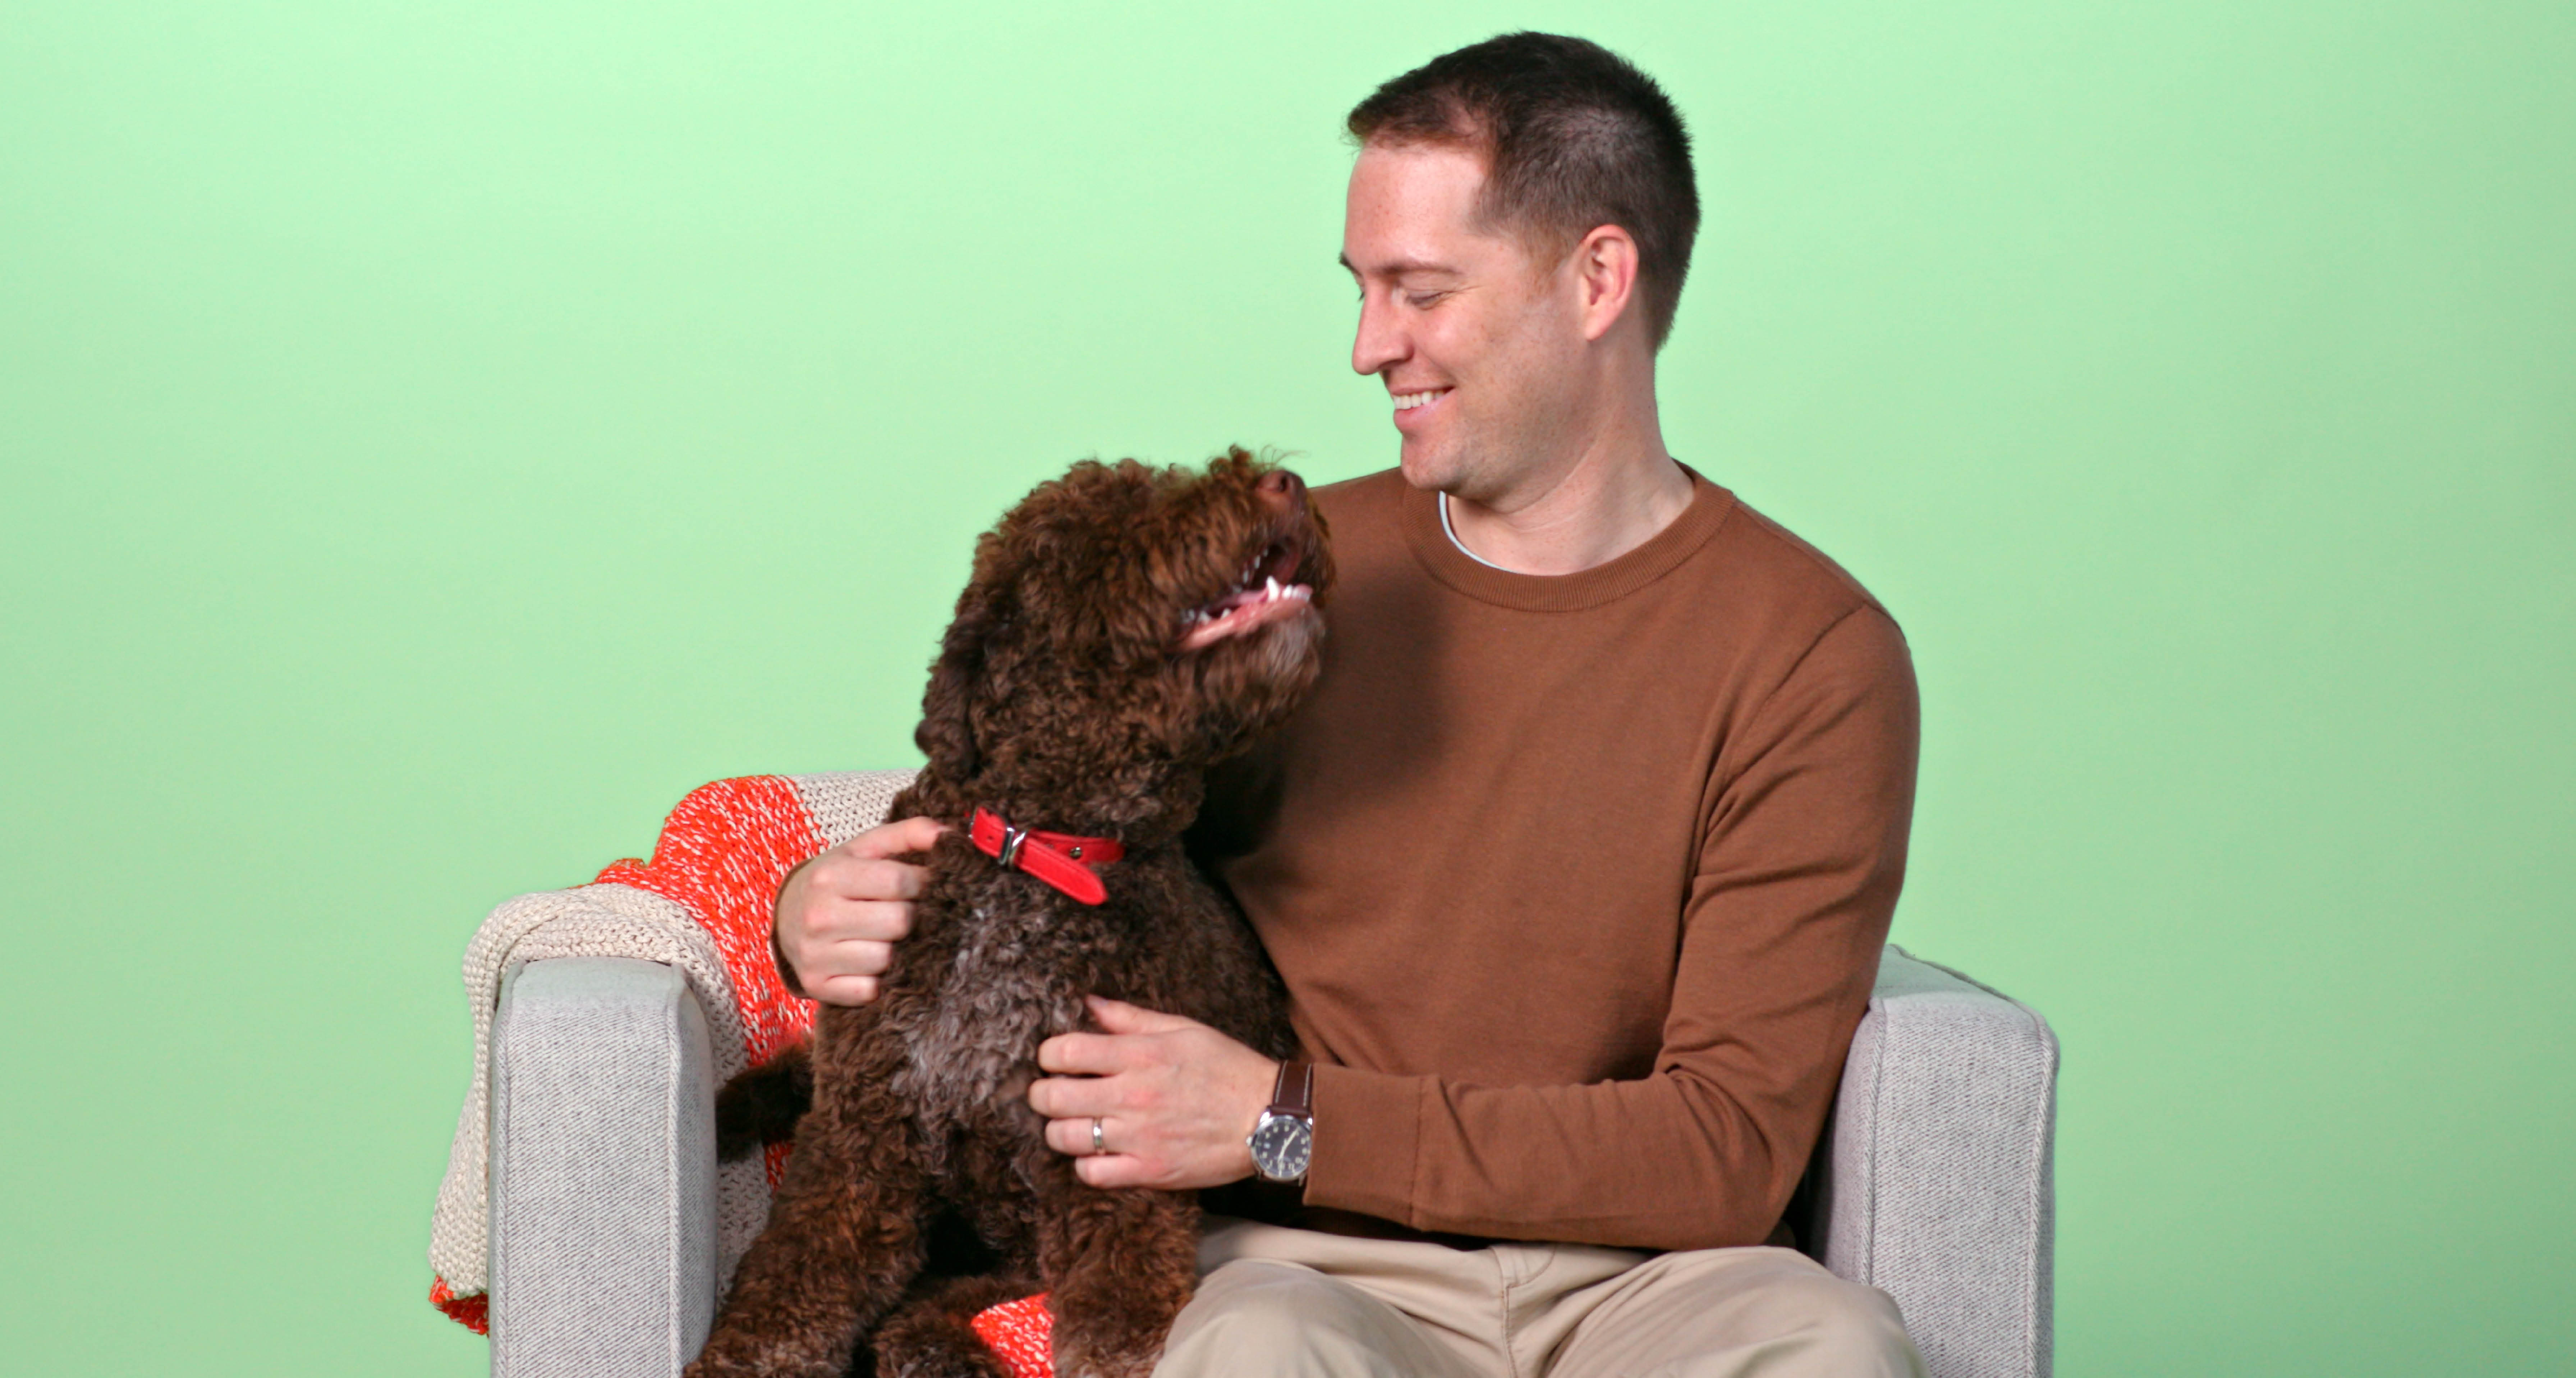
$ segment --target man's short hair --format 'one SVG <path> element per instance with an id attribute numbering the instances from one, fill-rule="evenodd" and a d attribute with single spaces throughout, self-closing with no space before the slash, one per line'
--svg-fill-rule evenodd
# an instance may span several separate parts
<path id="1" fill-rule="evenodd" d="M 1585 39 L 1518 31 L 1453 51 L 1386 83 L 1349 113 L 1347 131 L 1364 148 L 1370 145 L 1446 144 L 1477 152 L 1487 165 L 1477 213 L 1481 222 L 1517 231 L 1551 254 L 1561 254 L 1597 225 L 1616 224 L 1635 240 L 1639 257 L 1638 290 L 1652 342 L 1659 349 L 1669 333 L 1700 218 L 1687 131 L 1676 109 L 1655 82 L 1621 57 Z"/>

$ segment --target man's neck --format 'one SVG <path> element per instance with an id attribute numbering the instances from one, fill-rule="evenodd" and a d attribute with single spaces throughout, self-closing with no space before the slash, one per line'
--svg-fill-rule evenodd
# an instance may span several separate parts
<path id="1" fill-rule="evenodd" d="M 1675 520 L 1692 502 L 1692 480 L 1663 449 L 1658 431 L 1647 436 L 1601 437 L 1581 455 L 1488 504 L 1444 493 L 1445 512 L 1454 538 L 1472 557 L 1514 573 L 1568 575 L 1604 564 L 1640 546 Z"/>

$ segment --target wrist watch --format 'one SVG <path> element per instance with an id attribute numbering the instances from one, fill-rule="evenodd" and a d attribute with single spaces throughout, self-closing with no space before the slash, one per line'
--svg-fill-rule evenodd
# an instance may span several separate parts
<path id="1" fill-rule="evenodd" d="M 1300 1183 L 1307 1174 L 1311 1156 L 1313 1067 L 1308 1062 L 1284 1061 L 1280 1067 L 1272 1101 L 1246 1139 L 1256 1171 L 1263 1180 L 1275 1183 Z"/>

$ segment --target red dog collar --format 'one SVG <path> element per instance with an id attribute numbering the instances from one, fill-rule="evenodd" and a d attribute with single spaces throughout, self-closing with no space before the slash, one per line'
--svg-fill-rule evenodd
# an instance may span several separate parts
<path id="1" fill-rule="evenodd" d="M 977 807 L 970 821 L 970 839 L 979 850 L 999 860 L 1004 869 L 1019 869 L 1086 905 L 1100 905 L 1106 898 L 1105 886 L 1092 868 L 1121 859 L 1124 846 L 1116 840 L 1014 828 L 988 809 Z"/>

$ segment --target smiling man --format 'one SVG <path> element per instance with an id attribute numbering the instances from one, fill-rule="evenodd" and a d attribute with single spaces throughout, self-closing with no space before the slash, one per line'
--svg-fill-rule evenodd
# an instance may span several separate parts
<path id="1" fill-rule="evenodd" d="M 1454 52 L 1388 83 L 1358 107 L 1342 259 L 1361 292 L 1353 368 L 1383 380 L 1402 439 L 1399 469 L 1319 491 L 1341 567 L 1322 679 L 1286 729 L 1214 778 L 1192 848 L 1240 901 L 1286 981 L 1304 1060 L 1282 1066 L 1187 1020 L 1095 1001 L 1101 1031 L 1050 1039 L 1029 1099 L 1087 1182 L 1213 1189 L 1199 1292 L 1172 1331 L 1162 1375 L 1919 1374 L 1921 1362 L 1884 1294 L 1834 1277 L 1787 1245 L 1783 1214 L 1818 1137 L 1902 882 L 1918 720 L 1907 650 L 1890 617 L 1844 571 L 1666 453 L 1657 417 L 1654 359 L 1672 324 L 1699 216 L 1687 138 L 1662 91 L 1622 59 L 1579 39 L 1516 33 Z M 859 838 L 799 871 L 780 896 L 781 953 L 819 998 L 865 1001 L 907 926 L 918 874 L 889 858 L 924 845 L 937 825 L 908 819 Z"/>

